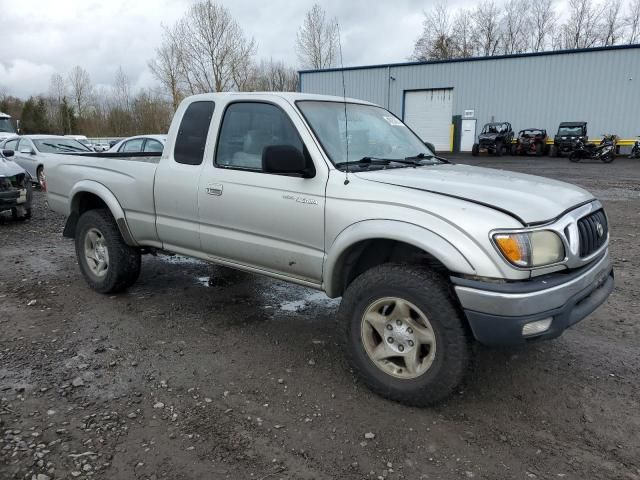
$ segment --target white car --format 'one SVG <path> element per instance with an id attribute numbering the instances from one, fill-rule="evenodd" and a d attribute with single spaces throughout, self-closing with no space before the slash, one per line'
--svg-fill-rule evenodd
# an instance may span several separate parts
<path id="1" fill-rule="evenodd" d="M 9 138 L 3 142 L 2 148 L 15 151 L 15 155 L 12 160 L 26 170 L 34 181 L 40 184 L 41 188 L 46 189 L 45 177 L 44 173 L 48 162 L 53 158 L 66 154 L 74 153 L 90 153 L 94 151 L 87 147 L 75 139 L 65 136 L 45 135 L 23 135 Z"/>
<path id="2" fill-rule="evenodd" d="M 146 152 L 144 153 L 162 152 L 168 136 L 155 134 L 153 135 L 142 135 L 125 138 L 114 145 L 108 152 L 131 153 L 139 153 Z"/>

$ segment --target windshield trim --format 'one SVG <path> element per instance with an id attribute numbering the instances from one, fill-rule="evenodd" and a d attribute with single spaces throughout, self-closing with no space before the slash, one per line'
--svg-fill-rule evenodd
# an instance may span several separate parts
<path id="1" fill-rule="evenodd" d="M 431 152 L 423 140 L 401 119 L 392 112 L 385 108 L 375 104 L 363 102 L 333 100 L 321 99 L 299 99 L 294 101 L 295 107 L 305 124 L 312 134 L 314 139 L 321 148 L 323 154 L 328 161 L 329 167 L 338 171 L 342 171 L 336 165 L 329 155 L 324 145 L 316 131 L 308 120 L 303 111 L 299 106 L 299 103 L 332 103 L 340 105 L 355 105 L 378 108 L 388 113 L 401 122 L 418 140 L 432 154 L 432 160 L 436 160 L 437 164 L 444 163 L 437 158 L 436 152 Z M 399 168 L 429 166 L 429 164 L 423 165 L 403 165 L 395 168 Z M 349 165 L 353 164 L 357 164 L 358 159 L 349 160 Z"/>

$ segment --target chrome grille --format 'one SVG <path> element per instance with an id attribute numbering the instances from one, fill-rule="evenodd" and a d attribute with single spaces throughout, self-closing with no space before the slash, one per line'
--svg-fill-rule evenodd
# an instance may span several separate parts
<path id="1" fill-rule="evenodd" d="M 606 242 L 608 235 L 608 223 L 604 211 L 601 209 L 593 213 L 578 220 L 579 244 L 579 255 L 583 258 L 590 255 L 602 247 Z"/>

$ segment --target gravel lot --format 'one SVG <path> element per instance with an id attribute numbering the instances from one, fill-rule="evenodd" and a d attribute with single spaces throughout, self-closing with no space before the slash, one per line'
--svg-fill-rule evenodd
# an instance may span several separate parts
<path id="1" fill-rule="evenodd" d="M 431 409 L 410 408 L 378 398 L 355 380 L 345 363 L 334 318 L 338 303 L 315 291 L 212 266 L 182 257 L 144 257 L 141 279 L 128 293 L 106 297 L 89 290 L 78 271 L 72 242 L 61 237 L 63 218 L 45 209 L 45 196 L 37 191 L 33 220 L 23 223 L 3 222 L 0 234 L 0 478 L 41 480 L 69 478 L 142 479 L 377 479 L 534 478 L 553 479 L 640 479 L 640 280 L 638 274 L 640 250 L 640 162 L 620 158 L 610 165 L 595 163 L 570 164 L 566 159 L 463 157 L 460 161 L 548 176 L 585 186 L 603 200 L 610 218 L 617 288 L 605 306 L 556 340 L 505 351 L 479 348 L 464 388 L 447 403 Z"/>

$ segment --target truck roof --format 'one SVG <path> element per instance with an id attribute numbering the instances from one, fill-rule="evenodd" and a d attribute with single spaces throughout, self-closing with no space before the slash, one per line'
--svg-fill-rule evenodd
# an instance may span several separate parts
<path id="1" fill-rule="evenodd" d="M 11 116 L 3 112 L 0 112 L 0 118 L 11 118 Z"/>
<path id="2" fill-rule="evenodd" d="M 575 122 L 561 122 L 559 125 L 559 127 L 578 127 L 583 126 L 587 124 L 587 122 L 579 121 Z"/>
<path id="3" fill-rule="evenodd" d="M 219 93 L 210 93 L 200 94 L 188 97 L 189 100 L 203 100 L 205 99 L 214 101 L 217 99 L 245 98 L 249 99 L 254 98 L 280 97 L 292 103 L 299 100 L 333 101 L 338 102 L 343 102 L 345 98 L 337 96 L 291 92 L 221 92 Z M 349 103 L 355 103 L 371 105 L 376 105 L 366 101 L 347 97 L 346 100 Z"/>

